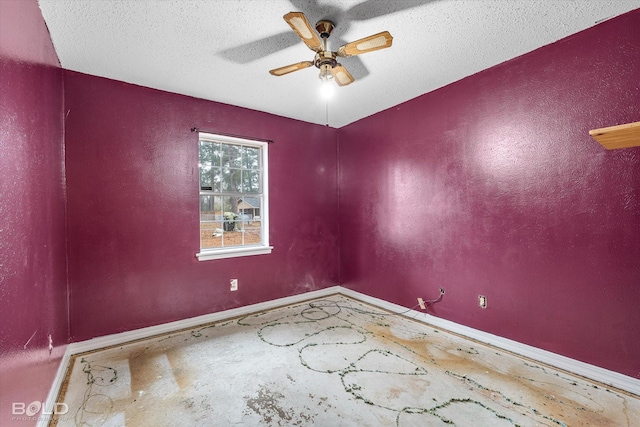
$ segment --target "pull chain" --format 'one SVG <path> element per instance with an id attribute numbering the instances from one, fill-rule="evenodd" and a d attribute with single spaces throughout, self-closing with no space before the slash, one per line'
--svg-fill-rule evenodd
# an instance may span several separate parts
<path id="1" fill-rule="evenodd" d="M 325 102 L 325 113 L 326 119 L 325 121 L 326 125 L 324 126 L 329 127 L 329 102 L 327 99 Z"/>

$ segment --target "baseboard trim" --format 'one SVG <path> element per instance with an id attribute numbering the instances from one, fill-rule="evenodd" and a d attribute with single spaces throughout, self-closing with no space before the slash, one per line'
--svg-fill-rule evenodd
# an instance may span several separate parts
<path id="1" fill-rule="evenodd" d="M 60 389 L 66 376 L 66 372 L 71 359 L 71 355 L 69 351 L 69 345 L 67 345 L 64 353 L 61 359 L 51 388 L 43 405 L 43 409 L 42 414 L 52 414 Z M 50 416 L 42 415 L 38 417 L 37 427 L 47 427 L 51 420 Z"/>
<path id="2" fill-rule="evenodd" d="M 88 352 L 129 342 L 199 326 L 204 324 L 216 322 L 274 308 L 285 305 L 293 304 L 307 300 L 335 294 L 340 292 L 340 286 L 331 287 L 250 305 L 228 310 L 203 315 L 158 325 L 91 339 L 85 341 L 68 344 L 72 355 Z"/>
<path id="3" fill-rule="evenodd" d="M 519 355 L 539 362 L 601 383 L 640 396 L 640 380 L 612 371 L 567 357 L 469 327 L 425 313 L 414 310 L 407 312 L 408 308 L 346 288 L 340 287 L 341 294 L 392 312 L 401 313 L 416 320 L 442 329 Z"/>
<path id="4" fill-rule="evenodd" d="M 65 378 L 72 357 L 76 355 L 152 337 L 191 328 L 210 323 L 217 322 L 279 307 L 336 294 L 342 290 L 338 285 L 326 288 L 290 296 L 219 312 L 189 318 L 154 326 L 134 330 L 100 337 L 68 344 L 62 358 L 56 375 L 44 406 L 47 410 L 42 413 L 51 413 L 57 400 L 59 392 Z M 37 426 L 42 427 L 48 426 L 50 419 L 44 416 L 39 418 Z"/>

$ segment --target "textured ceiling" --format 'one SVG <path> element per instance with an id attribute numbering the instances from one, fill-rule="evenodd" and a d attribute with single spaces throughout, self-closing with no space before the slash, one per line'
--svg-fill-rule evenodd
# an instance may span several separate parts
<path id="1" fill-rule="evenodd" d="M 640 0 L 370 0 L 77 0 L 38 0 L 63 68 L 149 87 L 254 109 L 309 122 L 340 127 L 595 25 L 601 21 L 640 7 Z M 292 10 L 304 12 L 313 26 L 320 19 L 331 19 L 337 26 L 329 41 L 329 50 L 336 50 L 342 44 L 386 30 L 394 36 L 392 48 L 340 60 L 357 81 L 337 89 L 328 104 L 319 95 L 318 69 L 312 67 L 280 77 L 269 75 L 269 69 L 313 59 L 314 53 L 306 47 L 281 17 Z"/>

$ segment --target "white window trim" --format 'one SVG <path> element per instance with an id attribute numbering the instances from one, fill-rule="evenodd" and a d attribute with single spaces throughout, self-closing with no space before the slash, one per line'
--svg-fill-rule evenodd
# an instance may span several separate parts
<path id="1" fill-rule="evenodd" d="M 243 246 L 237 246 L 219 249 L 215 248 L 207 249 L 201 249 L 196 255 L 197 259 L 201 261 L 239 257 L 266 254 L 270 254 L 274 247 L 269 245 L 269 210 L 268 179 L 269 175 L 268 168 L 268 143 L 259 141 L 209 133 L 199 132 L 199 141 L 202 139 L 217 142 L 261 146 L 263 166 L 262 177 L 263 193 L 263 206 L 261 207 L 262 235 L 263 244 L 259 245 Z M 200 188 L 200 179 L 198 176 L 198 188 Z"/>
<path id="2" fill-rule="evenodd" d="M 246 256 L 266 254 L 271 254 L 273 247 L 271 246 L 261 246 L 239 247 L 234 247 L 226 249 L 210 250 L 204 250 L 196 254 L 199 261 L 202 261 L 216 259 L 221 259 Z"/>

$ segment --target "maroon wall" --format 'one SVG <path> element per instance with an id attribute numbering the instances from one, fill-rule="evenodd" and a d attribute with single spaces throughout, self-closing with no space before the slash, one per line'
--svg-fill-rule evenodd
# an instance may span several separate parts
<path id="1" fill-rule="evenodd" d="M 12 419 L 12 403 L 44 401 L 54 378 L 68 338 L 65 239 L 63 144 L 63 88 L 62 73 L 45 24 L 36 1 L 1 0 L 0 6 L 0 314 L 0 425 L 8 425 Z M 48 349 L 48 334 L 52 337 L 55 348 L 51 355 Z M 35 422 L 16 421 L 21 425 L 35 424 Z"/>
<path id="2" fill-rule="evenodd" d="M 81 340 L 292 295 L 337 284 L 338 276 L 337 160 L 336 130 L 255 111 L 192 98 L 73 72 L 65 71 L 66 149 L 68 193 L 68 240 L 71 336 L 73 340 Z M 269 148 L 270 210 L 270 242 L 274 247 L 273 254 L 198 262 L 194 254 L 199 251 L 198 178 L 198 136 L 189 130 L 195 126 L 204 130 L 274 140 Z M 229 292 L 230 278 L 239 278 L 239 291 Z"/>
<path id="3" fill-rule="evenodd" d="M 276 116 L 71 72 L 62 73 L 36 0 L 0 0 L 0 222 L 0 424 L 11 422 L 11 403 L 45 399 L 68 337 L 81 340 L 300 293 L 342 282 L 350 288 L 411 307 L 417 297 L 435 297 L 440 286 L 447 290 L 444 300 L 429 310 L 435 315 L 639 378 L 640 270 L 640 148 L 606 151 L 588 136 L 588 129 L 640 120 L 640 11 L 636 11 L 336 131 Z M 198 263 L 197 135 L 189 131 L 193 126 L 212 131 L 276 140 L 270 147 L 271 239 L 273 254 Z M 68 245 L 65 249 L 65 172 L 63 164 L 63 115 L 66 119 Z M 477 294 L 488 295 L 489 308 L 477 307 Z M 228 280 L 240 279 L 240 291 L 230 293 Z M 47 335 L 56 347 L 50 356 Z M 340 181 L 335 180 L 339 157 Z M 335 197 L 340 184 L 340 207 Z"/>
<path id="4" fill-rule="evenodd" d="M 587 135 L 590 129 L 640 120 L 640 10 L 635 11 L 340 129 L 339 133 L 341 282 L 347 287 L 406 306 L 414 306 L 417 297 L 436 298 L 440 286 L 447 290 L 443 300 L 428 311 L 440 317 L 639 378 L 640 374 L 640 148 L 607 151 Z M 478 294 L 488 296 L 488 309 L 478 308 Z"/>

